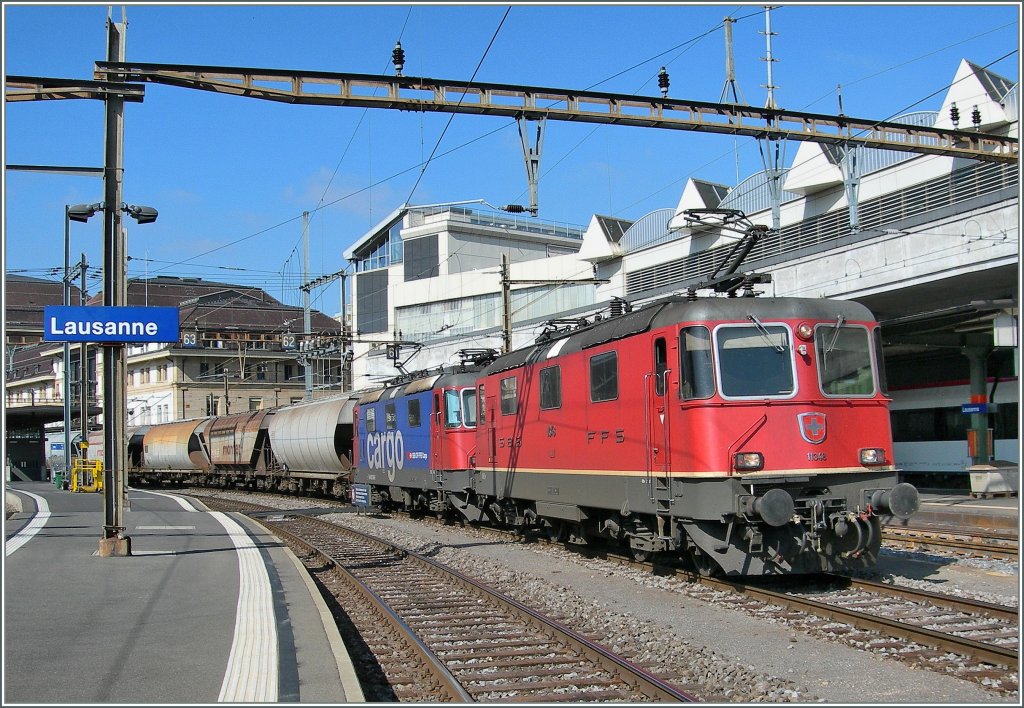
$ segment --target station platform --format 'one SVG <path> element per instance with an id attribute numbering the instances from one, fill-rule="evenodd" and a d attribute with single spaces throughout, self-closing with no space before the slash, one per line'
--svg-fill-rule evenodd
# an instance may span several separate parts
<path id="1" fill-rule="evenodd" d="M 1020 526 L 1019 505 L 1019 498 L 1016 494 L 1012 496 L 1004 495 L 979 498 L 966 493 L 926 493 L 921 493 L 921 502 L 919 510 L 907 523 L 914 526 L 927 525 L 979 528 L 1001 531 L 1018 530 Z"/>
<path id="2" fill-rule="evenodd" d="M 129 489 L 126 521 L 132 556 L 102 558 L 97 554 L 104 518 L 102 494 L 75 494 L 42 482 L 6 482 L 7 500 L 17 511 L 5 521 L 4 612 L 4 704 L 159 704 L 276 702 L 333 704 L 365 702 L 358 679 L 328 606 L 294 554 L 265 529 L 241 515 L 211 512 L 180 495 Z"/>

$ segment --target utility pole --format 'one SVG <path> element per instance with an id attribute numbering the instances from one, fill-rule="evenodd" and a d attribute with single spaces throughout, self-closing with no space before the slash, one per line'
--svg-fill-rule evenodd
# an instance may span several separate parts
<path id="1" fill-rule="evenodd" d="M 308 212 L 303 211 L 303 282 L 308 282 L 309 272 Z M 303 288 L 303 305 L 304 339 L 307 344 L 310 340 L 311 328 L 310 293 L 308 288 Z M 308 401 L 312 400 L 312 369 L 310 365 L 311 361 L 307 354 L 302 360 L 304 371 L 304 400 Z"/>
<path id="2" fill-rule="evenodd" d="M 782 165 L 785 159 L 785 142 L 777 138 L 769 137 L 758 141 L 762 159 L 766 171 L 771 199 L 772 219 L 772 229 L 779 230 L 781 223 L 782 176 L 784 172 Z M 778 60 L 773 57 L 771 37 L 778 34 L 771 31 L 770 18 L 771 6 L 765 6 L 765 29 L 763 33 L 766 37 L 766 55 L 764 59 L 767 66 L 767 90 L 766 109 L 777 110 L 774 91 L 778 86 L 773 85 L 772 66 Z M 774 127 L 778 126 L 778 116 L 771 119 Z"/>
<path id="3" fill-rule="evenodd" d="M 510 279 L 510 267 L 508 255 L 503 253 L 501 268 L 502 314 L 502 354 L 508 353 L 511 349 L 512 323 L 511 300 L 511 285 L 515 284 L 554 285 L 560 285 L 578 283 L 590 283 L 594 284 L 610 282 L 605 279 L 590 278 L 584 279 L 534 279 L 514 280 Z"/>
<path id="4" fill-rule="evenodd" d="M 103 350 L 104 522 L 98 553 L 101 557 L 131 556 L 131 539 L 127 536 L 124 514 L 126 490 L 125 462 L 127 457 L 125 430 L 126 424 L 126 353 L 124 343 L 104 343 Z M 105 98 L 104 223 L 103 262 L 103 306 L 124 307 L 127 301 L 124 272 L 126 264 L 126 241 L 121 219 L 123 164 L 124 96 L 115 92 Z M 115 23 L 108 12 L 107 61 L 123 62 L 125 55 L 125 37 L 127 22 Z"/>
<path id="5" fill-rule="evenodd" d="M 88 363 L 88 345 L 85 341 L 80 346 L 80 402 L 81 410 L 80 414 L 81 444 L 88 445 L 88 384 L 89 380 Z M 82 252 L 80 266 L 81 273 L 80 296 L 80 305 L 86 305 L 86 277 L 87 267 L 86 254 Z M 83 456 L 85 448 L 82 448 Z"/>
<path id="6" fill-rule="evenodd" d="M 511 337 L 512 333 L 511 318 L 511 307 L 510 303 L 511 299 L 510 284 L 511 286 L 509 258 L 507 254 L 502 254 L 501 275 L 502 301 L 503 323 L 503 335 L 502 354 L 508 353 L 511 349 Z"/>
<path id="7" fill-rule="evenodd" d="M 228 372 L 227 365 L 225 364 L 222 372 L 223 376 L 224 392 L 224 400 L 225 404 L 224 409 L 224 415 L 229 415 L 229 397 L 228 376 Z"/>
<path id="8" fill-rule="evenodd" d="M 71 467 L 71 405 L 70 366 L 70 343 L 65 341 L 63 345 L 63 396 L 64 432 L 64 471 L 65 479 L 69 478 Z M 69 251 L 70 229 L 69 206 L 65 205 L 64 261 L 63 294 L 62 304 L 66 307 L 70 305 L 70 258 Z"/>

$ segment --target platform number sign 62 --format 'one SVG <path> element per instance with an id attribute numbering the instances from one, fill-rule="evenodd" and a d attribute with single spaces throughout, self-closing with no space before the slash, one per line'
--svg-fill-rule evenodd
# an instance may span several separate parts
<path id="1" fill-rule="evenodd" d="M 287 350 L 288 349 L 295 349 L 297 345 L 296 344 L 296 336 L 293 334 L 283 334 L 282 337 L 282 348 Z"/>
<path id="2" fill-rule="evenodd" d="M 182 347 L 198 347 L 198 338 L 197 333 L 193 332 L 191 333 L 182 333 Z"/>

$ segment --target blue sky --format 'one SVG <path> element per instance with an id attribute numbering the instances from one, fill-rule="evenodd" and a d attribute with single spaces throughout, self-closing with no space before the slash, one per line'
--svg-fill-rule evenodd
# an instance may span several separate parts
<path id="1" fill-rule="evenodd" d="M 154 225 L 129 224 L 129 277 L 181 275 L 262 287 L 286 303 L 300 304 L 302 212 L 310 211 L 310 278 L 344 267 L 342 251 L 403 202 L 418 204 L 482 199 L 494 205 L 529 202 L 517 127 L 512 119 L 471 115 L 451 116 L 356 108 L 297 106 L 149 84 L 144 103 L 126 105 L 124 200 L 157 208 L 161 215 Z M 737 87 L 746 104 L 765 105 L 767 77 L 764 10 L 761 4 L 581 4 L 126 5 L 128 61 L 393 75 L 390 52 L 399 38 L 406 53 L 405 75 L 476 81 L 658 96 L 657 72 L 664 64 L 671 78 L 670 97 L 719 102 L 725 86 L 723 17 L 732 16 Z M 776 104 L 785 110 L 838 113 L 837 84 L 842 86 L 843 113 L 861 118 L 886 119 L 908 110 L 936 110 L 963 57 L 1015 81 L 1019 78 L 1019 4 L 913 4 L 901 5 L 784 4 L 771 12 L 773 75 Z M 731 185 L 764 168 L 753 138 L 549 121 L 545 132 L 539 193 L 540 218 L 585 225 L 595 212 L 634 220 L 657 208 L 674 207 L 689 176 Z M 93 62 L 104 59 L 107 5 L 4 4 L 4 74 L 92 79 Z M 4 272 L 58 279 L 49 271 L 63 268 L 64 205 L 102 201 L 101 179 L 4 171 Z M 103 105 L 96 101 L 68 100 L 5 104 L 5 164 L 101 166 L 103 158 Z M 84 251 L 99 275 L 102 218 L 71 226 L 72 261 Z M 335 315 L 339 300 L 337 284 L 314 291 L 314 307 Z M 436 158 L 422 169 L 443 132 Z"/>

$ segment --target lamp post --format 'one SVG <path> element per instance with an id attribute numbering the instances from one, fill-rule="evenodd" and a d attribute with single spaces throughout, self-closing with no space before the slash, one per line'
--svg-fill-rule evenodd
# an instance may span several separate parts
<path id="1" fill-rule="evenodd" d="M 65 341 L 63 345 L 63 405 L 64 427 L 64 478 L 67 479 L 70 474 L 71 462 L 71 435 L 70 431 L 71 421 L 70 382 L 70 343 Z M 70 233 L 69 206 L 65 204 L 64 243 L 64 262 L 63 295 L 62 304 L 66 307 L 70 305 L 70 249 L 69 245 Z M 53 481 L 57 481 L 55 476 Z"/>
<path id="2" fill-rule="evenodd" d="M 103 533 L 100 543 L 100 556 L 131 556 L 130 539 L 127 535 L 124 515 L 127 477 L 125 471 L 127 456 L 126 430 L 127 390 L 126 350 L 124 343 L 104 343 L 103 352 L 104 475 L 105 510 Z M 107 235 L 104 247 L 103 292 L 103 306 L 124 307 L 127 303 L 127 291 L 124 273 L 126 262 L 125 234 L 121 225 L 120 213 L 125 212 L 140 224 L 153 223 L 157 217 L 157 211 L 151 207 L 122 204 L 117 209 L 104 209 Z"/>
<path id="3" fill-rule="evenodd" d="M 103 472 L 105 504 L 104 529 L 100 544 L 100 556 L 130 556 L 130 540 L 125 534 L 124 511 L 126 443 L 125 436 L 127 406 L 125 352 L 124 343 L 103 343 L 103 374 L 104 466 Z M 125 237 L 121 224 L 120 213 L 128 214 L 140 224 L 154 223 L 159 215 L 153 207 L 121 203 L 117 209 L 108 209 L 105 203 L 75 205 L 66 209 L 69 220 L 85 222 L 98 211 L 104 211 L 106 231 L 114 230 L 114 238 L 107 236 L 104 241 L 103 306 L 124 307 L 127 303 L 126 283 L 124 278 L 125 254 Z"/>
<path id="4" fill-rule="evenodd" d="M 90 205 L 79 204 L 73 206 L 65 205 L 63 302 L 64 306 L 70 306 L 70 221 L 85 222 L 102 206 L 98 204 Z M 70 474 L 71 462 L 71 433 L 70 429 L 71 417 L 70 353 L 70 342 L 64 342 L 64 384 L 63 388 L 64 428 L 64 459 L 65 475 Z M 85 372 L 84 362 L 81 367 L 81 373 Z M 84 375 L 80 385 L 85 386 Z M 82 426 L 85 431 L 85 422 L 83 418 Z M 85 347 L 81 348 L 84 357 Z"/>

